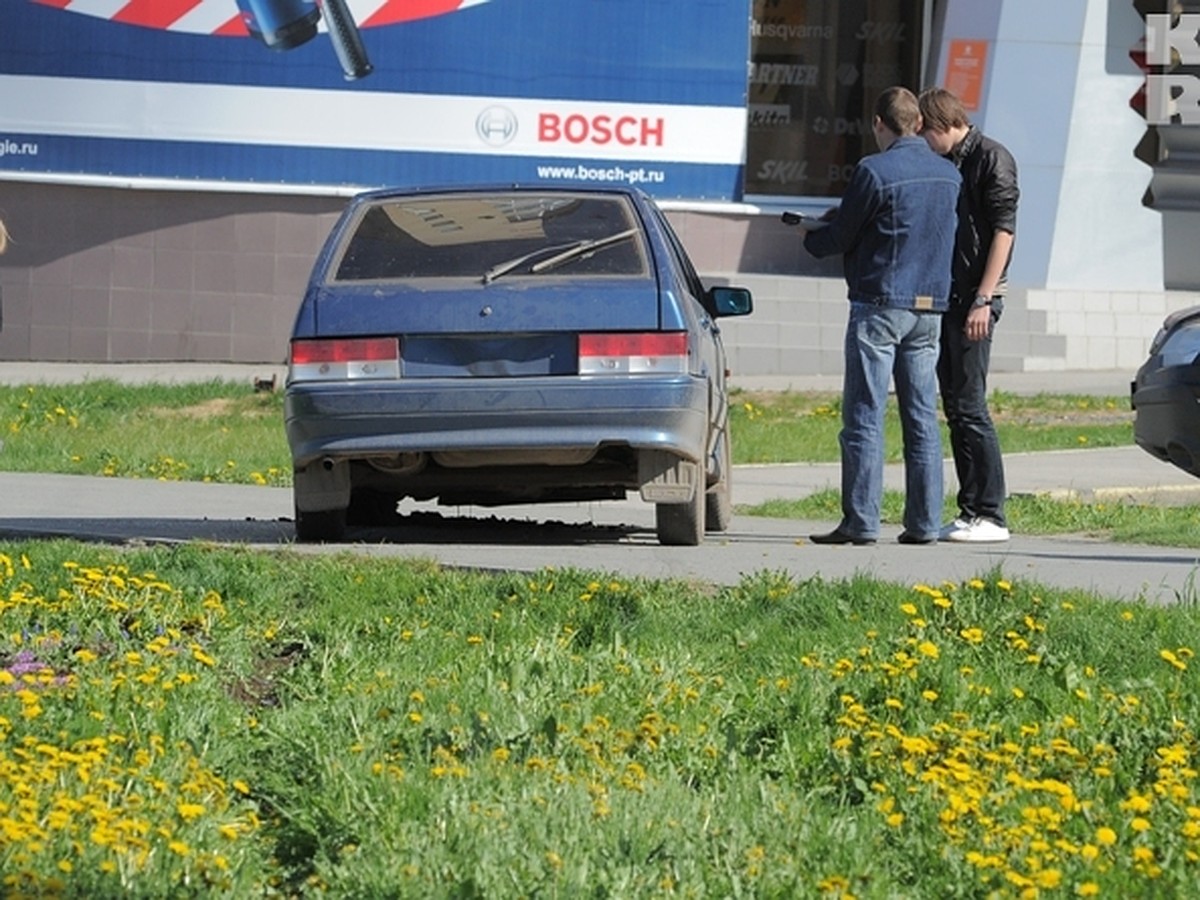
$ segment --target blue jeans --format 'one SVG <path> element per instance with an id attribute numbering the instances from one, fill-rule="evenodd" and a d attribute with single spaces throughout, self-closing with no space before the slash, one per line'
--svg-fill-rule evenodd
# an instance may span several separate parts
<path id="1" fill-rule="evenodd" d="M 938 369 L 943 408 L 947 421 L 959 488 L 957 499 L 961 519 L 984 518 L 1006 527 L 1005 511 L 1006 487 L 1001 450 L 987 402 L 987 381 L 993 332 L 1001 312 L 997 305 L 993 309 L 988 336 L 982 341 L 969 341 L 964 332 L 963 320 L 958 312 L 947 314 L 941 338 L 941 352 Z"/>
<path id="2" fill-rule="evenodd" d="M 940 532 L 943 502 L 943 465 L 940 430 L 937 414 L 938 388 L 936 373 L 942 315 L 852 301 L 845 341 L 845 370 L 843 388 L 843 427 L 840 434 L 843 519 L 839 528 L 850 536 L 878 538 L 883 490 L 884 450 L 884 421 L 889 384 L 894 379 L 902 425 L 905 468 L 904 530 L 918 538 L 937 537 Z"/>

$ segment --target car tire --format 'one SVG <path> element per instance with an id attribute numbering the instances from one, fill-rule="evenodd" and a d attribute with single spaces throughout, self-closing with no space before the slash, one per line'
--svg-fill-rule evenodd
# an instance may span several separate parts
<path id="1" fill-rule="evenodd" d="M 339 509 L 315 511 L 302 511 L 296 507 L 294 520 L 297 541 L 304 543 L 338 543 L 344 541 L 346 536 L 347 510 L 343 508 Z"/>
<path id="2" fill-rule="evenodd" d="M 705 471 L 696 463 L 680 460 L 674 464 L 678 467 L 690 467 L 695 486 L 691 500 L 684 503 L 658 503 L 655 508 L 656 518 L 656 532 L 660 544 L 668 546 L 696 546 L 700 544 L 704 535 L 706 510 Z M 684 482 L 688 473 L 681 471 L 677 481 Z"/>
<path id="3" fill-rule="evenodd" d="M 733 510 L 731 477 L 732 473 L 731 462 L 731 451 L 728 426 L 720 437 L 718 451 L 719 469 L 718 480 L 705 493 L 705 530 L 709 532 L 725 532 L 732 524 Z"/>

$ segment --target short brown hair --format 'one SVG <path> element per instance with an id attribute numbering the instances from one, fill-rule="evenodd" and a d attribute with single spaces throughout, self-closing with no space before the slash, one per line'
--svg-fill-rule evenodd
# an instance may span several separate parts
<path id="1" fill-rule="evenodd" d="M 891 132 L 899 136 L 915 135 L 921 128 L 921 115 L 917 97 L 907 88 L 895 86 L 886 89 L 879 95 L 875 107 L 875 114 Z"/>
<path id="2" fill-rule="evenodd" d="M 958 127 L 970 125 L 965 108 L 957 95 L 943 88 L 929 88 L 921 93 L 919 99 L 920 111 L 924 120 L 924 127 L 939 132 L 945 132 Z"/>

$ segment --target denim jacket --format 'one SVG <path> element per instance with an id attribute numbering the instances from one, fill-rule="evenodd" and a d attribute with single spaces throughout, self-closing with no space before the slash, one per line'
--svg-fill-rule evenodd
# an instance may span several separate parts
<path id="1" fill-rule="evenodd" d="M 837 210 L 826 228 L 807 233 L 803 246 L 816 258 L 842 253 L 849 300 L 883 306 L 941 312 L 947 310 L 957 217 L 956 209 L 961 181 L 956 165 L 933 152 L 920 135 L 897 138 L 887 150 L 863 158 L 857 165 Z"/>

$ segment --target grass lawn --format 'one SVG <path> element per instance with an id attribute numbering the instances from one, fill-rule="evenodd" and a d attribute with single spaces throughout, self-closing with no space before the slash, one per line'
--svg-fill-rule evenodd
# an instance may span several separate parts
<path id="1" fill-rule="evenodd" d="M 503 575 L 440 570 L 436 565 L 335 555 L 266 554 L 198 545 L 143 550 L 33 541 L 0 545 L 0 892 L 10 897 L 870 897 L 1190 897 L 1200 874 L 1200 814 L 1196 603 L 1150 608 L 985 576 L 962 584 L 893 585 L 864 579 L 828 582 L 762 572 L 722 589 L 569 570 Z"/>

